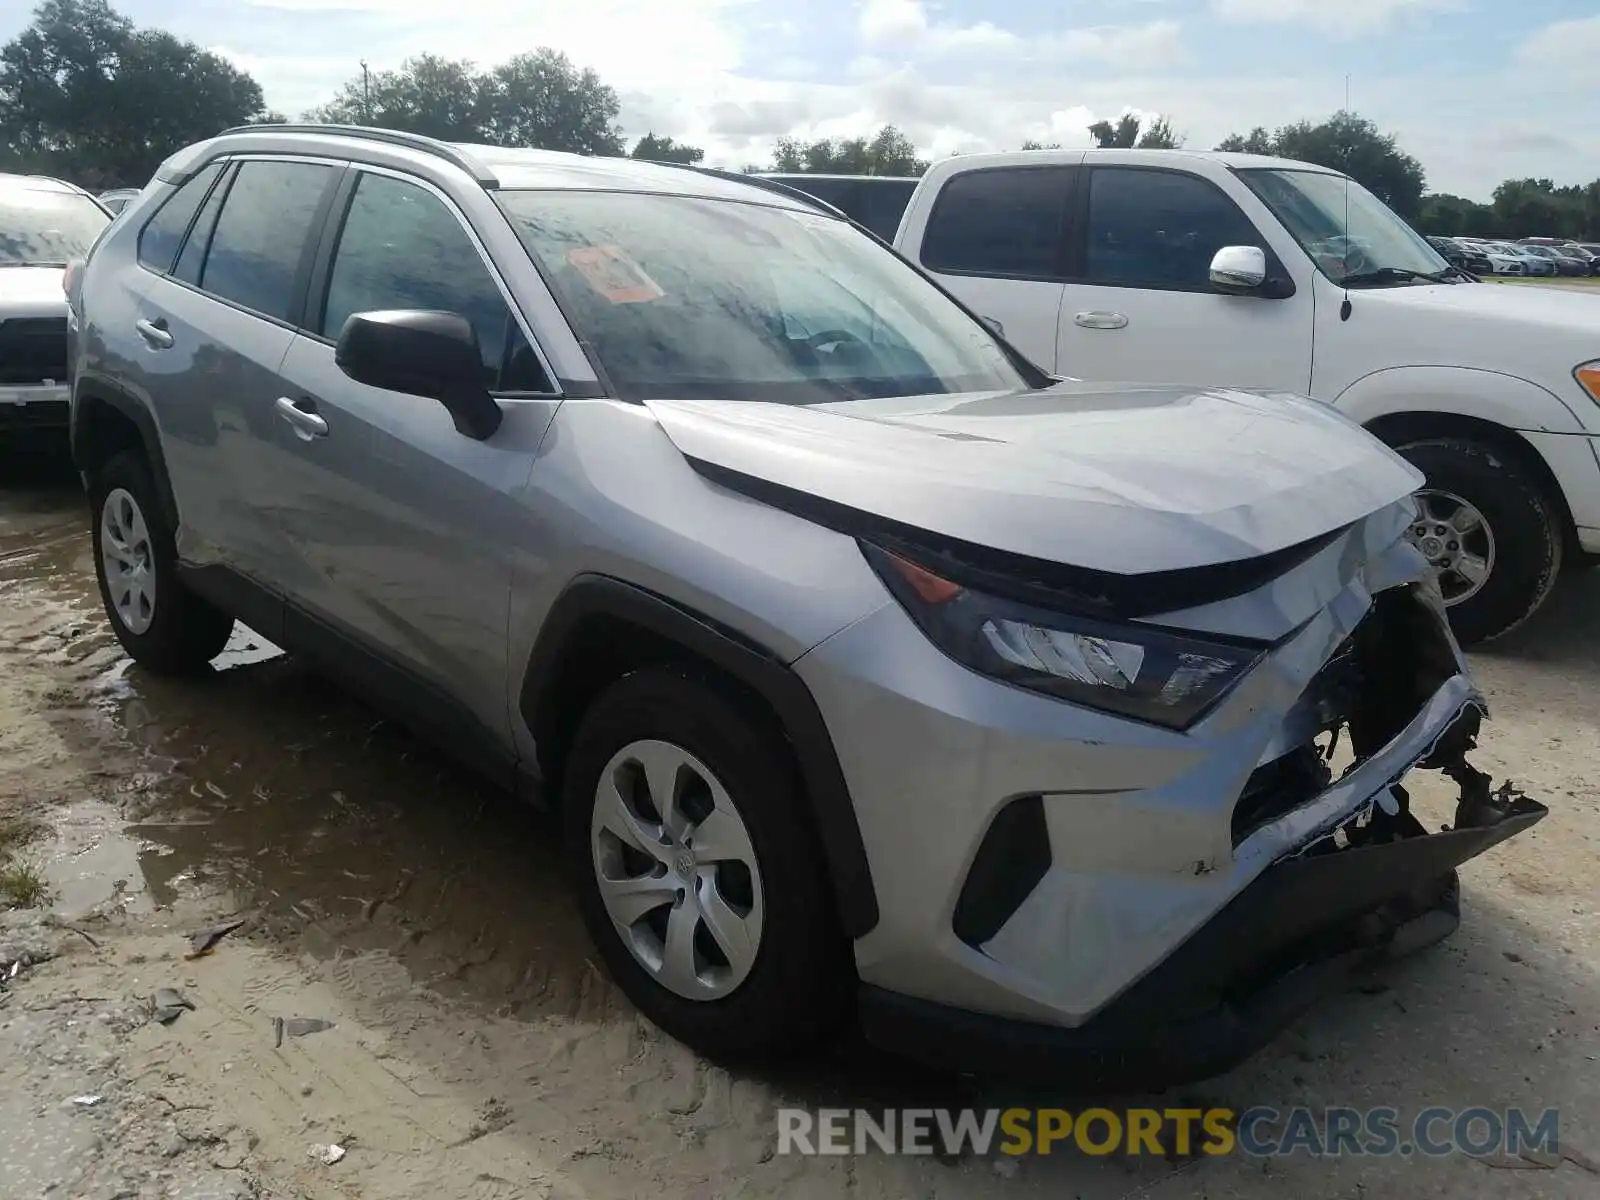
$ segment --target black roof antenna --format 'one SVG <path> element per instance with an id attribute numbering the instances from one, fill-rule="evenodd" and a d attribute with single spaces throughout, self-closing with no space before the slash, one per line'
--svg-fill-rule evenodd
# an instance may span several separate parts
<path id="1" fill-rule="evenodd" d="M 1350 225 L 1350 147 L 1347 140 L 1343 147 L 1344 167 L 1344 194 L 1345 204 L 1343 253 L 1344 257 L 1343 272 L 1341 277 L 1344 293 L 1340 308 L 1340 321 L 1348 321 L 1351 315 L 1352 307 L 1348 285 L 1343 282 L 1349 276 L 1349 266 L 1351 242 Z M 1344 117 L 1347 126 L 1351 118 L 1350 105 L 1350 76 L 1347 72 L 1345 81 Z"/>

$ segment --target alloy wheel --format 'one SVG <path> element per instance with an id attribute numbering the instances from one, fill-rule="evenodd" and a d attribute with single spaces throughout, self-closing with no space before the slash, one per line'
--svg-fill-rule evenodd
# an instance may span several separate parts
<path id="1" fill-rule="evenodd" d="M 639 740 L 614 754 L 598 781 L 590 832 L 591 856 L 600 897 L 609 917 L 631 954 L 653 979 L 676 995 L 695 1000 L 716 1000 L 731 994 L 746 980 L 756 960 L 763 930 L 762 879 L 751 837 L 726 788 L 704 764 L 679 746 L 660 740 Z"/>
<path id="2" fill-rule="evenodd" d="M 1493 530 L 1479 509 L 1458 495 L 1440 490 L 1426 489 L 1417 493 L 1418 515 L 1408 532 L 1408 538 L 1428 560 L 1437 572 L 1441 592 L 1447 606 L 1460 604 L 1478 593 L 1488 581 L 1495 565 L 1496 542 Z"/>
<path id="3" fill-rule="evenodd" d="M 108 594 L 117 617 L 132 634 L 141 635 L 147 632 L 155 619 L 156 583 L 154 553 L 146 520 L 136 498 L 127 489 L 115 488 L 107 495 L 102 507 L 100 557 Z"/>

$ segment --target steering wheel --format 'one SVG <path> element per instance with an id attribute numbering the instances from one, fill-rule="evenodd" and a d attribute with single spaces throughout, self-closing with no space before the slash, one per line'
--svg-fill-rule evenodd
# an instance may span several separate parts
<path id="1" fill-rule="evenodd" d="M 1376 269 L 1376 264 L 1363 248 L 1356 244 L 1347 242 L 1343 248 L 1336 250 L 1326 250 L 1320 256 L 1329 276 L 1339 278 Z"/>
<path id="2" fill-rule="evenodd" d="M 851 331 L 840 329 L 823 330 L 811 336 L 806 340 L 806 344 L 812 351 L 819 351 L 823 346 L 853 343 L 864 347 L 868 344 L 860 337 Z"/>

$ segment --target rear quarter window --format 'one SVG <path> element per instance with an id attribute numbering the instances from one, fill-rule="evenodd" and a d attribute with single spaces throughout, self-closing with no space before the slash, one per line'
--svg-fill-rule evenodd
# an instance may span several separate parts
<path id="1" fill-rule="evenodd" d="M 222 170 L 222 163 L 211 163 L 170 194 L 141 230 L 138 237 L 137 256 L 140 264 L 163 275 L 171 270 L 180 247 L 196 213 Z"/>

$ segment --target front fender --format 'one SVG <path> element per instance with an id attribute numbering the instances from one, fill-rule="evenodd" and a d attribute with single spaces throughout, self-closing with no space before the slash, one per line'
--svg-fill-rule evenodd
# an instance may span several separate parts
<path id="1" fill-rule="evenodd" d="M 1474 418 L 1514 430 L 1558 434 L 1582 434 L 1588 432 L 1576 408 L 1550 390 L 1515 376 L 1481 369 L 1452 366 L 1405 366 L 1375 371 L 1353 382 L 1331 402 L 1340 411 L 1364 426 L 1378 418 L 1398 413 L 1430 412 Z"/>

